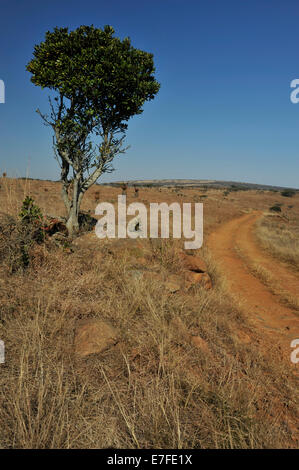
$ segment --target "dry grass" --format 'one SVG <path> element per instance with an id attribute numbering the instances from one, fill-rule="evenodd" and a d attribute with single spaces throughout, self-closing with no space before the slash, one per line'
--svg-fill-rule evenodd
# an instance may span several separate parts
<path id="1" fill-rule="evenodd" d="M 4 262 L 0 268 L 0 337 L 6 345 L 6 362 L 0 366 L 0 448 L 283 448 L 296 447 L 295 424 L 298 419 L 295 380 L 288 366 L 282 361 L 279 349 L 253 330 L 231 299 L 226 296 L 224 286 L 207 253 L 205 255 L 216 288 L 208 292 L 196 287 L 189 291 L 169 294 L 160 282 L 147 279 L 133 280 L 129 274 L 130 268 L 126 256 L 118 256 L 117 264 L 104 243 L 100 243 L 97 251 L 87 245 L 70 252 L 56 246 L 39 246 L 32 252 L 31 264 L 26 270 L 10 273 Z M 74 329 L 81 318 L 97 318 L 110 322 L 119 332 L 121 340 L 116 346 L 104 352 L 81 359 L 73 354 Z M 176 247 L 173 243 L 163 243 L 162 248 L 151 246 L 153 262 L 167 275 L 175 269 L 174 254 Z M 220 219 L 236 215 L 239 210 L 229 207 L 214 216 Z M 189 335 L 201 336 L 207 348 L 194 347 Z M 211 218 L 210 226 L 218 222 Z"/>
<path id="2" fill-rule="evenodd" d="M 237 334 L 243 330 L 250 331 L 238 310 L 225 299 L 221 289 L 208 293 L 198 288 L 189 294 L 168 296 L 160 285 L 144 281 L 132 282 L 126 272 L 126 265 L 121 263 L 116 267 L 108 258 L 98 266 L 79 252 L 70 255 L 59 252 L 46 255 L 38 269 L 30 268 L 26 274 L 16 274 L 1 282 L 1 337 L 5 342 L 7 354 L 1 375 L 0 447 L 48 448 L 107 447 L 152 448 L 225 448 L 292 447 L 290 423 L 295 415 L 295 387 L 279 358 L 279 351 L 272 350 L 271 357 L 262 354 L 257 344 L 243 344 Z M 72 350 L 74 329 L 77 321 L 84 317 L 101 318 L 112 323 L 120 332 L 121 344 L 105 353 L 78 360 Z M 187 339 L 187 332 L 199 335 L 208 343 L 208 352 L 194 347 Z"/>
<path id="3" fill-rule="evenodd" d="M 268 289 L 272 293 L 277 296 L 279 301 L 283 304 L 293 309 L 299 313 L 299 298 L 288 291 L 282 288 L 281 283 L 270 271 L 259 263 L 254 260 L 249 258 L 239 247 L 235 247 L 236 251 L 237 251 L 239 256 L 245 263 L 250 272 L 258 278 Z"/>
<path id="4" fill-rule="evenodd" d="M 259 241 L 263 248 L 270 252 L 272 256 L 276 257 L 282 261 L 290 264 L 294 269 L 299 270 L 299 227 L 296 223 L 291 225 L 284 222 L 279 222 L 276 216 L 264 218 L 258 223 L 256 233 Z"/>

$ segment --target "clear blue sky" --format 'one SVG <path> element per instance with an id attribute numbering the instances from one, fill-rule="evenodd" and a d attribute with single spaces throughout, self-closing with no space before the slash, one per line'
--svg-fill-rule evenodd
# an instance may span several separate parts
<path id="1" fill-rule="evenodd" d="M 34 86 L 24 68 L 31 58 L 34 45 L 44 39 L 45 32 L 57 26 L 68 26 L 71 30 L 83 24 L 101 27 L 110 23 L 119 37 L 130 36 L 133 46 L 154 53 L 157 79 L 161 82 L 161 88 L 155 100 L 145 104 L 143 114 L 130 120 L 126 143 L 132 145 L 126 154 L 115 160 L 115 172 L 104 177 L 101 181 L 156 178 L 195 178 L 243 181 L 295 187 L 299 187 L 299 106 L 290 102 L 290 81 L 299 77 L 299 0 L 118 0 L 0 0 L 0 77 L 6 84 L 6 104 L 0 104 L 0 171 L 7 171 L 9 175 L 59 179 L 58 165 L 53 156 L 51 129 L 44 126 L 35 109 L 48 110 L 47 91 Z"/>

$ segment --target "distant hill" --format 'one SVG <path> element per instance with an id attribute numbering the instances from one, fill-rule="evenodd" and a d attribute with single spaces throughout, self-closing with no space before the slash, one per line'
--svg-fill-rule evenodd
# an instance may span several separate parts
<path id="1" fill-rule="evenodd" d="M 129 186 L 152 187 L 166 187 L 189 188 L 200 188 L 205 189 L 211 188 L 226 189 L 226 188 L 238 190 L 259 190 L 280 191 L 288 189 L 289 190 L 299 191 L 298 187 L 296 188 L 250 183 L 230 181 L 214 180 L 192 179 L 157 179 L 155 180 L 135 180 L 123 181 L 125 180 L 103 183 L 99 182 L 95 185 L 102 186 L 121 186 L 124 182 Z M 20 177 L 16 179 L 27 180 L 45 181 L 52 182 L 60 182 L 46 179 L 42 179 L 26 177 Z"/>
<path id="2" fill-rule="evenodd" d="M 127 186 L 154 187 L 170 187 L 193 188 L 218 188 L 220 189 L 229 188 L 241 190 L 247 190 L 251 189 L 260 190 L 266 190 L 279 191 L 287 189 L 292 189 L 298 192 L 298 189 L 282 187 L 282 186 L 263 185 L 263 184 L 248 183 L 229 181 L 206 180 L 192 179 L 164 179 L 160 180 L 134 180 L 126 181 Z M 125 181 L 116 181 L 118 182 L 102 183 L 102 185 L 117 186 L 122 185 Z"/>

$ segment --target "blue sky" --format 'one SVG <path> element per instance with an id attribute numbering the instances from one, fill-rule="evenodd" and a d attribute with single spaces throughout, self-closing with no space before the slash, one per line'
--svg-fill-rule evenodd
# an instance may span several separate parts
<path id="1" fill-rule="evenodd" d="M 299 6 L 298 0 L 226 0 L 109 0 L 43 0 L 0 0 L 0 79 L 4 80 L 6 88 L 6 103 L 0 105 L 0 171 L 7 171 L 10 176 L 25 176 L 53 179 L 59 179 L 59 167 L 53 156 L 51 130 L 44 125 L 35 111 L 38 106 L 44 113 L 48 111 L 47 91 L 34 86 L 25 67 L 32 56 L 34 45 L 44 39 L 45 32 L 57 26 L 68 26 L 71 30 L 83 24 L 101 27 L 111 24 L 120 38 L 130 36 L 133 46 L 154 53 L 156 76 L 162 87 L 154 101 L 145 104 L 143 114 L 130 120 L 126 143 L 132 147 L 115 161 L 116 172 L 105 176 L 99 181 L 164 178 L 192 178 L 243 181 L 294 187 L 299 187 L 299 106 L 290 102 L 290 82 L 299 76 L 298 28 Z"/>

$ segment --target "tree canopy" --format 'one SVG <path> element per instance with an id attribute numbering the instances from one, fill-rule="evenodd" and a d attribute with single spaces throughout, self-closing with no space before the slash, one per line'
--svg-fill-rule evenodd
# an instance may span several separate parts
<path id="1" fill-rule="evenodd" d="M 142 113 L 144 102 L 154 98 L 160 87 L 154 76 L 153 54 L 134 48 L 129 38 L 121 39 L 114 37 L 114 29 L 110 26 L 105 26 L 103 30 L 90 26 L 82 26 L 71 32 L 66 28 L 55 28 L 53 32 L 47 32 L 44 41 L 35 46 L 32 60 L 27 64 L 27 69 L 31 74 L 31 80 L 35 85 L 55 91 L 55 103 L 50 99 L 51 112 L 50 117 L 38 111 L 46 123 L 54 129 L 54 148 L 61 167 L 61 180 L 63 184 L 63 198 L 68 211 L 78 212 L 83 194 L 99 177 L 103 172 L 112 171 L 111 162 L 116 155 L 125 151 L 122 146 L 128 120 L 133 116 Z M 69 199 L 68 190 L 71 180 L 78 189 Z M 101 137 L 100 142 L 94 143 L 90 137 Z M 74 174 L 70 177 L 70 166 Z"/>

